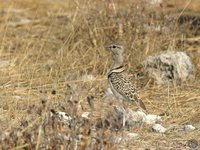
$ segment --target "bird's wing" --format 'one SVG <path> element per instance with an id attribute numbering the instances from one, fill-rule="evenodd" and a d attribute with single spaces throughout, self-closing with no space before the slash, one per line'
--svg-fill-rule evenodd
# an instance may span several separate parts
<path id="1" fill-rule="evenodd" d="M 126 82 L 122 82 L 125 84 L 121 86 L 122 88 L 123 89 L 118 88 L 120 89 L 117 89 L 119 93 L 127 98 L 128 100 L 133 101 L 135 102 L 138 107 L 145 111 L 146 111 L 146 109 L 145 105 L 139 95 L 136 90 L 136 88 L 133 82 L 132 78 L 131 78 L 127 76 L 123 76 L 123 80 Z"/>

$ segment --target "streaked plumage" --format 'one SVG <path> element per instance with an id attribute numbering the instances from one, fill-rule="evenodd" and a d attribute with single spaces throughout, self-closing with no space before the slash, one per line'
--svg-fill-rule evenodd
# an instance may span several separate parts
<path id="1" fill-rule="evenodd" d="M 110 70 L 108 74 L 108 80 L 112 91 L 116 98 L 122 100 L 134 101 L 138 107 L 144 111 L 146 111 L 146 108 L 144 104 L 139 96 L 136 91 L 136 89 L 133 83 L 133 80 L 128 76 L 126 67 L 123 66 L 123 52 L 124 50 L 122 46 L 117 44 L 112 44 L 106 47 L 106 48 L 112 52 L 113 60 Z"/>

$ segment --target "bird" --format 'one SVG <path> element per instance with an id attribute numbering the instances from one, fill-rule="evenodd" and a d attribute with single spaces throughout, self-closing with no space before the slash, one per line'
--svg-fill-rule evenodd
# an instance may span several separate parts
<path id="1" fill-rule="evenodd" d="M 124 52 L 124 48 L 122 45 L 118 44 L 112 44 L 105 46 L 105 48 L 112 53 L 112 63 L 108 72 L 108 82 L 113 93 L 115 97 L 121 101 L 123 101 L 122 102 L 124 106 L 124 102 L 127 101 L 135 102 L 137 107 L 141 110 L 146 113 L 147 111 L 145 105 L 137 92 L 136 88 L 134 84 L 133 79 L 129 76 L 128 75 L 127 68 L 124 64 L 124 58 L 123 56 Z"/>

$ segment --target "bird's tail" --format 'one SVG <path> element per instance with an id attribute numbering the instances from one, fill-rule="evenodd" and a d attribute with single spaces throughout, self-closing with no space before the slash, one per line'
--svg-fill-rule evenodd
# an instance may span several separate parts
<path id="1" fill-rule="evenodd" d="M 146 106 L 145 105 L 142 100 L 136 92 L 134 95 L 134 101 L 135 101 L 137 106 L 145 112 L 147 112 Z"/>
<path id="2" fill-rule="evenodd" d="M 140 98 L 138 102 L 137 102 L 140 108 L 143 108 L 141 109 L 145 112 L 147 112 L 146 106 L 145 105 L 141 99 Z"/>

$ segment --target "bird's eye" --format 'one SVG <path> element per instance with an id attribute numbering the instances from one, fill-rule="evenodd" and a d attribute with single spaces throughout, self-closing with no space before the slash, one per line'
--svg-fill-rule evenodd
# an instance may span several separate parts
<path id="1" fill-rule="evenodd" d="M 113 45 L 112 48 L 116 48 L 116 45 Z"/>

